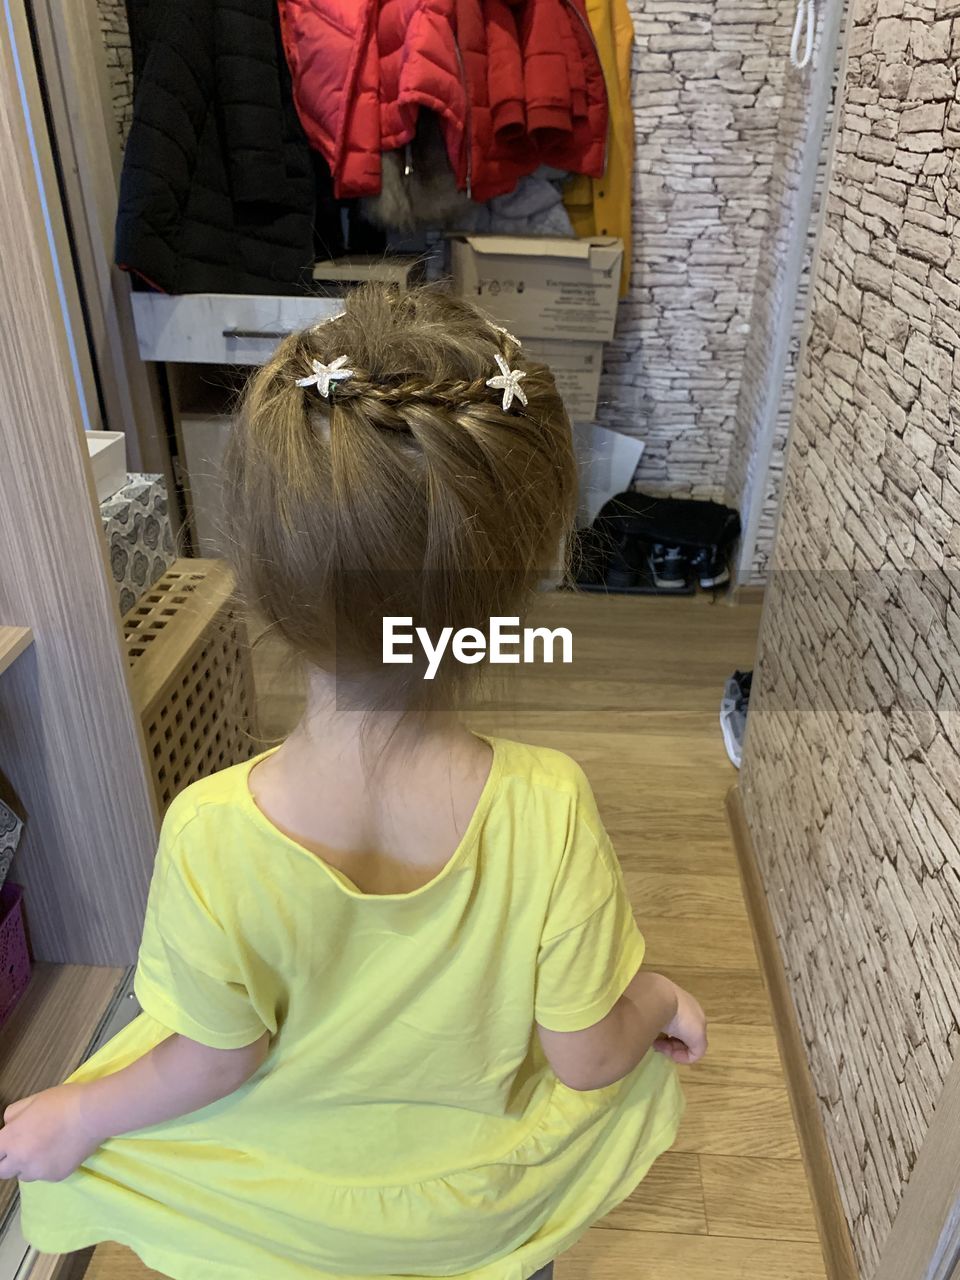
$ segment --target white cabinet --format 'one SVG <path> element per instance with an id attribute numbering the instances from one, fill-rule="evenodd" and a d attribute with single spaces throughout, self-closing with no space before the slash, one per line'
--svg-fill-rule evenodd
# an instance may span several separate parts
<path id="1" fill-rule="evenodd" d="M 151 292 L 132 292 L 131 296 L 140 356 L 146 361 L 241 365 L 259 365 L 269 358 L 281 338 L 294 331 L 335 317 L 343 311 L 342 299 L 275 295 L 196 294 L 172 296 Z"/>
<path id="2" fill-rule="evenodd" d="M 265 295 L 210 294 L 168 295 L 152 292 L 132 292 L 131 298 L 139 351 L 143 360 L 167 363 L 182 481 L 186 493 L 195 553 L 203 557 L 222 557 L 226 549 L 221 526 L 221 476 L 223 456 L 232 423 L 231 412 L 241 380 L 242 368 L 263 364 L 272 354 L 280 340 L 291 332 L 332 319 L 343 312 L 343 298 Z M 412 268 L 406 264 L 404 281 Z"/>
<path id="3" fill-rule="evenodd" d="M 187 409 L 180 413 L 180 438 L 193 525 L 195 553 L 202 557 L 221 557 L 227 552 L 222 529 L 222 463 L 233 419 L 227 414 L 194 411 Z"/>

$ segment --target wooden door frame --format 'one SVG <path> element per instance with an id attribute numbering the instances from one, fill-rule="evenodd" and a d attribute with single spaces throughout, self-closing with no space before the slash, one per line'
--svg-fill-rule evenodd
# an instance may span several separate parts
<path id="1" fill-rule="evenodd" d="M 58 257 L 66 229 L 24 0 L 0 0 L 0 244 L 0 380 L 4 389 L 0 404 L 0 616 L 4 623 L 31 626 L 35 642 L 0 678 L 0 766 L 20 795 L 28 816 L 16 876 L 26 888 L 35 957 L 73 963 L 127 965 L 135 959 L 155 850 L 157 811 L 139 718 L 134 707 L 116 597 L 86 444 L 81 404 L 87 346 L 69 333 L 78 292 L 71 265 Z"/>

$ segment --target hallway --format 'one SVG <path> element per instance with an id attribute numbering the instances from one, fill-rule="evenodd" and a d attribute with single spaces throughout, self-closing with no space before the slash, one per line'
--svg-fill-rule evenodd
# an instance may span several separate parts
<path id="1" fill-rule="evenodd" d="M 532 669 L 510 690 L 504 710 L 475 712 L 469 718 L 476 728 L 563 748 L 585 767 L 621 861 L 648 946 L 647 961 L 694 991 L 711 1019 L 710 1050 L 704 1062 L 684 1073 L 688 1107 L 680 1139 L 631 1198 L 558 1262 L 557 1280 L 821 1280 L 825 1275 L 769 1009 L 750 932 L 724 809 L 724 796 L 737 777 L 725 754 L 718 724 L 719 698 L 725 676 L 752 663 L 760 610 L 754 605 L 731 606 L 706 600 L 549 595 L 539 603 L 536 622 L 570 626 L 576 647 L 574 667 Z M 287 669 L 261 648 L 258 660 L 263 718 L 272 730 L 289 724 L 298 704 Z M 127 1251 L 105 1245 L 95 1255 L 87 1280 L 141 1280 L 150 1275 Z"/>
<path id="2" fill-rule="evenodd" d="M 575 637 L 576 677 L 566 712 L 518 711 L 499 731 L 563 749 L 584 765 L 625 872 L 636 913 L 647 942 L 647 960 L 700 997 L 711 1021 L 709 1053 L 701 1064 L 683 1073 L 688 1106 L 678 1145 L 661 1159 L 631 1198 L 592 1231 L 557 1267 L 558 1280 L 820 1280 L 824 1270 L 771 1018 L 747 919 L 723 801 L 737 776 L 725 753 L 718 723 L 719 698 L 726 675 L 751 665 L 761 609 L 755 605 L 727 606 L 722 600 L 584 597 L 550 597 L 550 613 L 558 604 Z M 474 716 L 478 728 L 494 723 Z"/>

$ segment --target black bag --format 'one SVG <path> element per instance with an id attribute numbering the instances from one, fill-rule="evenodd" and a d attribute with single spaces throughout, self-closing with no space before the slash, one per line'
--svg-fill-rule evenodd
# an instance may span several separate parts
<path id="1" fill-rule="evenodd" d="M 632 491 L 617 495 L 604 504 L 591 527 L 579 534 L 579 548 L 573 564 L 576 582 L 581 588 L 639 593 L 692 594 L 697 579 L 705 589 L 714 589 L 729 581 L 728 558 L 741 529 L 738 512 L 720 503 L 695 499 L 659 498 Z"/>

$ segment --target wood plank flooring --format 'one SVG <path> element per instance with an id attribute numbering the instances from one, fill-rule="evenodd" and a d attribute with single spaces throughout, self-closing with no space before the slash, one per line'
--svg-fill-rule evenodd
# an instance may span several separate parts
<path id="1" fill-rule="evenodd" d="M 12 1102 L 58 1083 L 81 1062 L 114 995 L 123 976 L 123 970 L 96 966 L 38 963 L 34 967 L 29 984 L 9 1020 L 0 1031 L 0 1113 Z M 0 1223 L 13 1202 L 17 1189 L 15 1181 L 0 1181 Z"/>
<path id="2" fill-rule="evenodd" d="M 557 680 L 556 671 L 520 679 L 510 700 L 469 717 L 476 728 L 562 748 L 584 764 L 620 855 L 638 917 L 647 936 L 649 961 L 698 994 L 711 1018 L 711 1050 L 703 1063 L 685 1073 L 688 1109 L 677 1145 L 655 1167 L 634 1194 L 557 1263 L 557 1280 L 825 1280 L 824 1270 L 768 1005 L 754 952 L 724 811 L 724 795 L 737 776 L 725 756 L 717 719 L 722 682 L 731 671 L 752 665 L 759 607 L 692 600 L 548 597 L 541 604 L 539 621 L 563 617 L 573 630 L 577 661 L 571 681 Z M 258 658 L 266 728 L 280 734 L 296 714 L 300 702 L 288 669 L 264 645 Z M 142 1280 L 149 1275 L 129 1253 L 112 1246 L 99 1249 L 87 1280 Z"/>

